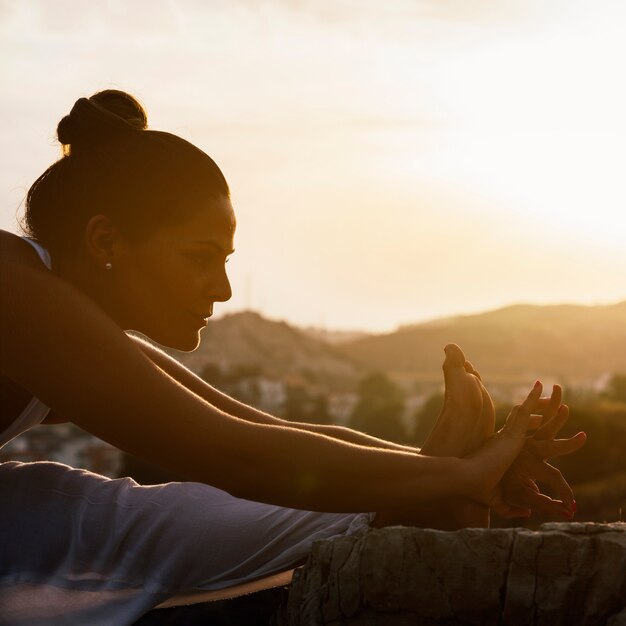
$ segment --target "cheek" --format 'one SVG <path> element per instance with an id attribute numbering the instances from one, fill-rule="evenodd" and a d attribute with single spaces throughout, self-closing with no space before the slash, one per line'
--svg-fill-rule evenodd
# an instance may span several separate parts
<path id="1" fill-rule="evenodd" d="M 152 264 L 146 263 L 137 266 L 130 276 L 126 286 L 129 301 L 134 302 L 134 308 L 143 315 L 151 317 L 162 317 L 175 303 L 181 299 L 182 286 L 185 281 L 174 268 L 161 264 Z"/>
<path id="2" fill-rule="evenodd" d="M 186 265 L 172 263 L 159 269 L 162 269 L 153 279 L 151 289 L 153 296 L 152 300 L 160 303 L 160 306 L 169 311 L 174 315 L 182 311 L 187 311 L 195 306 L 202 288 L 202 278 L 199 273 Z"/>

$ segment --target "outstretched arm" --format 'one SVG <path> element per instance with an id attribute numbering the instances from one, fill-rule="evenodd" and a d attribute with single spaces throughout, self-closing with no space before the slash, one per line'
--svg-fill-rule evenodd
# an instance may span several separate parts
<path id="1" fill-rule="evenodd" d="M 150 359 L 154 363 L 182 385 L 206 401 L 222 411 L 238 418 L 254 423 L 286 427 L 306 431 L 323 435 L 347 442 L 374 448 L 401 451 L 415 454 L 419 454 L 419 449 L 390 442 L 347 428 L 336 425 L 307 424 L 281 419 L 259 410 L 239 401 L 216 389 L 154 345 L 136 336 L 130 337 Z"/>
<path id="2" fill-rule="evenodd" d="M 194 480 L 210 483 L 241 497 L 312 510 L 351 511 L 397 508 L 409 500 L 416 503 L 465 492 L 467 487 L 462 460 L 451 458 L 436 458 L 351 444 L 324 435 L 275 424 L 255 423 L 229 415 L 184 386 L 148 358 L 98 306 L 72 286 L 34 263 L 17 263 L 3 254 L 0 265 L 3 302 L 0 329 L 0 368 L 7 376 L 51 406 L 55 412 L 113 445 Z"/>
<path id="3" fill-rule="evenodd" d="M 529 419 L 528 411 L 535 408 L 541 389 L 534 389 L 527 404 L 515 415 L 508 436 L 492 440 L 472 458 L 434 457 L 351 444 L 317 433 L 279 425 L 255 423 L 229 415 L 183 385 L 152 361 L 94 302 L 71 285 L 43 268 L 36 257 L 18 253 L 0 232 L 0 286 L 3 294 L 0 310 L 0 371 L 67 419 L 117 447 L 197 481 L 209 483 L 244 498 L 312 510 L 345 512 L 398 509 L 447 497 L 470 497 L 484 503 L 492 502 L 495 487 L 522 448 Z"/>

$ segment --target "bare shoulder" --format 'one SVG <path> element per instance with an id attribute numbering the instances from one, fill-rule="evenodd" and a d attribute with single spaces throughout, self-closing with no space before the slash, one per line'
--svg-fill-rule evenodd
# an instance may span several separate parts
<path id="1" fill-rule="evenodd" d="M 4 298 L 5 292 L 13 290 L 10 281 L 22 281 L 24 271 L 47 272 L 33 247 L 26 242 L 20 237 L 10 232 L 0 230 L 0 273 L 2 277 L 0 292 L 0 301 L 2 305 L 0 315 L 0 319 L 5 324 L 7 308 L 12 306 L 12 298 Z M 12 422 L 21 412 L 29 401 L 31 394 L 0 371 L 0 405 L 3 416 L 0 420 L 0 430 Z M 2 340 L 2 353 L 10 351 L 10 341 Z"/>
<path id="2" fill-rule="evenodd" d="M 40 306 L 45 306 L 46 302 L 40 302 L 39 294 L 41 290 L 34 288 L 29 288 L 29 278 L 33 277 L 48 282 L 53 275 L 41 261 L 35 249 L 21 237 L 10 232 L 0 230 L 0 320 L 4 321 L 7 314 L 18 306 L 13 294 L 16 289 L 20 291 L 23 296 L 26 304 L 38 302 Z"/>
<path id="3" fill-rule="evenodd" d="M 42 263 L 33 247 L 19 236 L 8 231 L 0 230 L 0 264 L 9 264 L 22 265 L 45 271 L 47 270 Z"/>

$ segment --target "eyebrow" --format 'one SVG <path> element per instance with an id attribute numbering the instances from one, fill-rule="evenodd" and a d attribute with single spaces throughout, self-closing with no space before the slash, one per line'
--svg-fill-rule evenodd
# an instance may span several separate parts
<path id="1" fill-rule="evenodd" d="M 221 246 L 217 243 L 213 241 L 207 240 L 209 241 L 193 241 L 190 243 L 194 244 L 205 245 L 210 246 L 216 249 L 222 253 L 228 255 L 226 256 L 233 254 L 235 251 L 234 247 L 232 250 L 227 250 Z"/>

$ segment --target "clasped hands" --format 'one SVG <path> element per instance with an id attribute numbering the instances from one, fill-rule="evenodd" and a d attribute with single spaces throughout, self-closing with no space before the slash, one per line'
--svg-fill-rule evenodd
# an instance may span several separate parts
<path id="1" fill-rule="evenodd" d="M 514 435 L 511 431 L 521 425 L 513 423 L 523 410 L 531 414 L 527 421 L 528 429 L 521 450 L 498 484 L 494 486 L 488 504 L 496 513 L 505 518 L 520 517 L 530 517 L 532 510 L 547 515 L 572 519 L 576 510 L 576 502 L 571 488 L 559 470 L 548 463 L 548 459 L 573 453 L 585 444 L 586 434 L 582 432 L 568 439 L 555 438 L 569 418 L 569 407 L 562 403 L 562 388 L 555 384 L 549 398 L 540 397 L 542 387 L 538 381 L 525 402 L 512 410 L 504 427 L 492 436 L 496 438 Z M 494 411 L 492 401 L 477 372 L 472 368 L 471 372 L 477 379 L 482 395 L 482 411 L 488 414 Z M 540 492 L 538 483 L 545 485 L 553 492 L 554 498 Z M 489 419 L 484 414 L 482 419 Z"/>
<path id="2" fill-rule="evenodd" d="M 503 428 L 494 433 L 495 415 L 494 404 L 481 379 L 480 375 L 466 359 L 461 349 L 453 343 L 446 347 L 446 362 L 443 369 L 446 380 L 446 398 L 443 411 L 453 415 L 472 414 L 471 422 L 477 426 L 478 431 L 468 432 L 468 441 L 480 439 L 483 443 L 469 455 L 464 455 L 470 462 L 473 484 L 479 486 L 475 499 L 485 504 L 502 517 L 530 517 L 532 510 L 547 515 L 572 519 L 577 507 L 572 490 L 558 469 L 548 463 L 548 459 L 573 453 L 584 445 L 587 436 L 583 433 L 567 439 L 555 439 L 569 418 L 569 409 L 562 401 L 562 388 L 555 384 L 549 398 L 541 398 L 542 386 L 537 382 L 524 402 L 512 410 Z M 540 492 L 538 483 L 545 485 L 553 492 L 554 498 Z"/>

